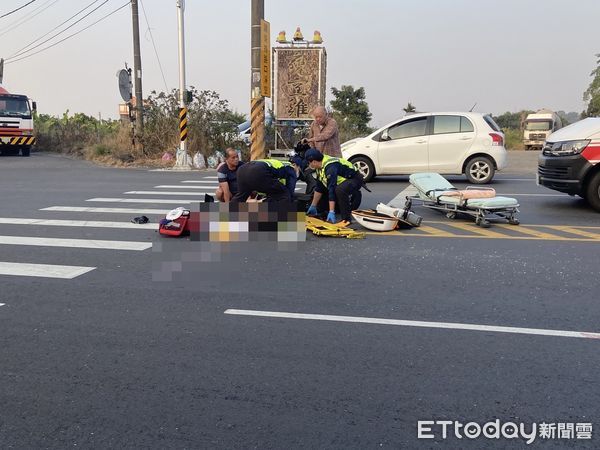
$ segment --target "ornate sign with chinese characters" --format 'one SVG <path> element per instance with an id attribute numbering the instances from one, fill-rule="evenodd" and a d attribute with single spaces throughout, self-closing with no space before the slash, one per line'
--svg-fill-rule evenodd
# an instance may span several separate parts
<path id="1" fill-rule="evenodd" d="M 274 84 L 274 111 L 277 120 L 311 120 L 310 114 L 313 108 L 320 105 L 325 106 L 326 58 L 325 48 L 274 48 L 274 65 L 276 69 Z"/>

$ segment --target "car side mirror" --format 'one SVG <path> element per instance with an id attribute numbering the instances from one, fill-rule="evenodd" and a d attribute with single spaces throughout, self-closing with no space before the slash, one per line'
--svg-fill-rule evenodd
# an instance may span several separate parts
<path id="1" fill-rule="evenodd" d="M 32 110 L 36 112 L 37 110 L 37 104 L 34 100 L 34 102 L 32 102 Z"/>
<path id="2" fill-rule="evenodd" d="M 388 141 L 392 139 L 389 137 L 389 133 L 387 129 L 383 131 L 381 135 L 381 141 Z"/>

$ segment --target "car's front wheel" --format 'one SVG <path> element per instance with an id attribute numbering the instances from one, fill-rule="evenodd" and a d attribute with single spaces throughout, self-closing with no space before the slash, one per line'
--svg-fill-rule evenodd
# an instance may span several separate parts
<path id="1" fill-rule="evenodd" d="M 372 162 L 369 158 L 360 156 L 359 157 L 351 158 L 350 161 L 363 177 L 366 183 L 371 180 L 375 177 L 375 171 L 374 166 Z"/>
<path id="2" fill-rule="evenodd" d="M 482 156 L 471 158 L 466 164 L 464 173 L 470 183 L 477 184 L 487 184 L 493 179 L 495 172 L 494 164 L 490 158 Z"/>
<path id="3" fill-rule="evenodd" d="M 585 197 L 588 202 L 595 210 L 600 212 L 600 171 L 591 178 L 586 188 L 586 193 Z"/>

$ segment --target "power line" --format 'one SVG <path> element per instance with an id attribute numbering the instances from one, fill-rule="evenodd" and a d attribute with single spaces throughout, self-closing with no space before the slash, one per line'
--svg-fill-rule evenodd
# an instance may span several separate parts
<path id="1" fill-rule="evenodd" d="M 73 15 L 51 30 L 28 44 L 20 49 L 11 56 L 6 59 L 8 60 L 17 57 L 34 49 L 54 38 L 70 28 L 88 16 L 110 0 L 105 0 L 104 2 L 89 13 L 60 32 L 39 44 L 31 48 L 32 45 L 70 21 L 71 20 L 76 17 L 84 11 L 92 6 L 100 0 L 94 0 L 94 1 Z"/>
<path id="2" fill-rule="evenodd" d="M 20 58 L 11 60 L 12 61 L 5 62 L 5 64 L 11 64 L 28 58 L 51 48 L 73 37 L 90 28 L 96 24 L 111 16 L 120 10 L 130 5 L 130 1 L 126 1 L 128 2 L 116 9 L 94 22 L 82 29 L 50 45 L 31 54 L 24 56 Z"/>
<path id="3" fill-rule="evenodd" d="M 148 31 L 150 35 L 155 54 L 157 58 L 159 67 L 163 80 L 165 87 L 165 93 L 168 93 L 169 90 L 168 87 L 161 62 L 157 49 L 149 22 L 143 2 L 140 0 L 140 2 L 148 29 Z"/>
<path id="4" fill-rule="evenodd" d="M 29 2 L 9 12 L 2 15 L 0 15 L 0 19 L 8 16 L 18 11 L 35 2 L 37 0 L 30 0 Z"/>
<path id="5" fill-rule="evenodd" d="M 16 21 L 11 24 L 0 33 L 0 37 L 4 35 L 34 18 L 52 6 L 60 0 L 47 0 L 47 2 L 39 6 L 35 9 L 28 15 Z"/>

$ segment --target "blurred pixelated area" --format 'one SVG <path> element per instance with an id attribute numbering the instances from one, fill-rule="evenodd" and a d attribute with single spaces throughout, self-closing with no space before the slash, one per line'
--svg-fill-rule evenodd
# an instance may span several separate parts
<path id="1" fill-rule="evenodd" d="M 244 264 L 252 263 L 252 259 L 262 258 L 272 252 L 282 252 L 297 251 L 306 240 L 305 212 L 298 212 L 297 203 L 279 202 L 255 202 L 253 203 L 197 203 L 190 210 L 186 225 L 186 232 L 180 237 L 171 237 L 157 236 L 153 242 L 152 255 L 152 281 L 172 281 L 176 274 L 187 278 L 191 275 L 192 279 L 200 273 L 218 278 L 232 270 L 242 270 Z"/>

